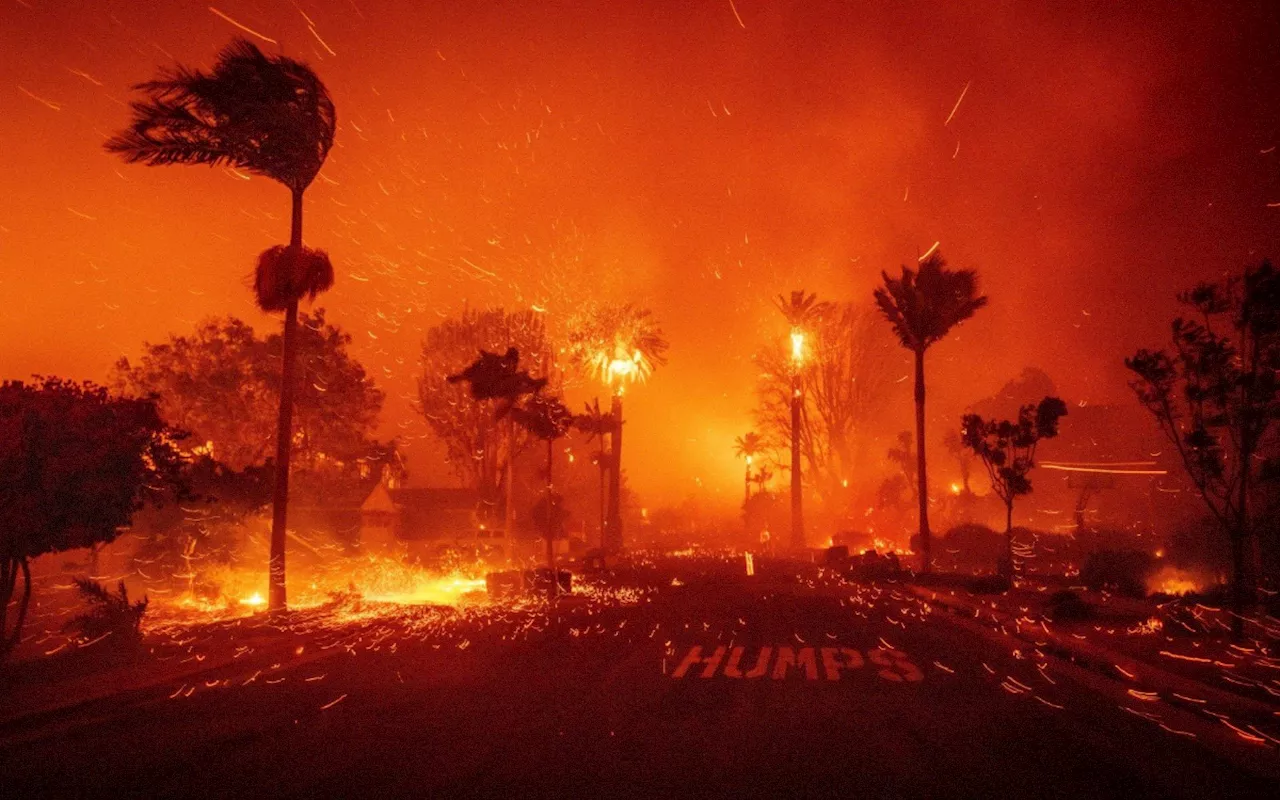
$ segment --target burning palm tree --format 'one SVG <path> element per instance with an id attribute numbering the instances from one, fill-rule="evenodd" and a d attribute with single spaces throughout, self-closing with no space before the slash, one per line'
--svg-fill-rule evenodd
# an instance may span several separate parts
<path id="1" fill-rule="evenodd" d="M 955 326 L 968 319 L 987 304 L 987 298 L 978 294 L 977 273 L 972 270 L 949 270 L 940 253 L 934 252 L 921 262 L 917 271 L 903 265 L 901 278 L 893 278 L 886 272 L 882 274 L 884 285 L 874 291 L 875 300 L 903 346 L 915 354 L 915 378 L 916 446 L 920 536 L 922 552 L 922 572 L 931 570 L 931 538 L 928 519 L 928 501 L 925 448 L 925 393 L 924 356 L 929 347 L 944 338 Z"/>
<path id="2" fill-rule="evenodd" d="M 665 354 L 669 346 L 651 311 L 629 303 L 591 308 L 579 315 L 570 325 L 569 347 L 572 364 L 581 371 L 599 380 L 613 392 L 611 411 L 613 422 L 611 432 L 610 485 L 605 544 L 606 551 L 618 552 L 622 547 L 620 484 L 622 436 L 622 394 L 627 383 L 644 382 L 657 367 L 666 363 Z"/>
<path id="3" fill-rule="evenodd" d="M 157 79 L 136 85 L 146 99 L 132 103 L 133 124 L 107 141 L 104 147 L 129 162 L 148 165 L 197 164 L 235 168 L 275 180 L 290 190 L 292 202 L 290 245 L 270 248 L 259 259 L 254 281 L 256 298 L 263 311 L 284 311 L 282 385 L 278 421 L 270 563 L 269 609 L 277 612 L 286 608 L 285 553 L 298 300 L 327 290 L 333 284 L 333 270 L 327 254 L 303 247 L 302 230 L 303 194 L 317 176 L 333 143 L 337 116 L 325 85 L 308 65 L 283 56 L 267 56 L 248 41 L 237 39 L 220 52 L 212 71 L 206 73 L 179 65 L 162 71 Z"/>
<path id="4" fill-rule="evenodd" d="M 751 468 L 755 457 L 764 451 L 764 443 L 762 437 L 757 432 L 749 432 L 742 436 L 738 436 L 735 441 L 735 452 L 736 456 L 745 460 L 744 495 L 744 506 L 750 499 Z"/>
<path id="5" fill-rule="evenodd" d="M 809 332 L 829 309 L 830 303 L 819 302 L 815 294 L 800 290 L 776 297 L 775 304 L 790 326 L 791 362 L 791 497 L 792 518 L 791 545 L 797 549 L 805 547 L 802 504 L 802 486 L 800 441 L 803 406 L 803 388 L 802 373 L 806 352 L 806 339 Z"/>

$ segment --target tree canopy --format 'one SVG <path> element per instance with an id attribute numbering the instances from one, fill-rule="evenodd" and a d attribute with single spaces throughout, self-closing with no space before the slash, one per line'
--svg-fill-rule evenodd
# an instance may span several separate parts
<path id="1" fill-rule="evenodd" d="M 274 435 L 281 379 L 280 364 L 282 345 L 278 332 L 261 339 L 248 324 L 232 316 L 205 320 L 190 335 L 172 335 L 165 343 L 146 344 L 137 363 L 121 358 L 112 377 L 116 389 L 138 396 L 156 395 L 165 421 L 192 434 L 192 447 L 237 471 L 262 464 L 274 453 Z M 300 472 L 315 471 L 323 467 L 360 468 L 363 473 L 389 457 L 389 446 L 378 443 L 373 436 L 384 396 L 349 351 L 350 335 L 326 320 L 323 308 L 300 316 L 295 392 L 294 469 Z"/>
<path id="2" fill-rule="evenodd" d="M 300 193 L 315 179 L 332 146 L 336 128 L 336 111 L 325 86 L 306 64 L 284 56 L 267 56 L 245 39 L 235 39 L 220 52 L 213 68 L 209 73 L 178 65 L 162 71 L 157 79 L 136 85 L 147 98 L 132 103 L 133 124 L 106 142 L 106 150 L 122 155 L 128 161 L 150 165 L 199 164 L 232 166 L 275 180 Z"/>
<path id="3" fill-rule="evenodd" d="M 987 304 L 987 297 L 978 295 L 977 274 L 972 270 L 950 270 L 940 253 L 933 252 L 914 270 L 903 265 L 900 278 L 891 277 L 887 272 L 882 273 L 883 286 L 874 291 L 875 301 L 905 349 L 922 352 L 947 335 L 952 328 L 971 317 Z"/>
<path id="4" fill-rule="evenodd" d="M 422 374 L 419 380 L 418 405 L 435 437 L 445 446 L 446 458 L 460 480 L 479 491 L 482 497 L 491 500 L 500 495 L 499 486 L 512 452 L 517 456 L 530 446 L 531 437 L 518 427 L 512 437 L 507 437 L 494 413 L 497 409 L 490 400 L 497 396 L 486 393 L 483 379 L 479 399 L 471 393 L 472 382 L 461 374 L 470 368 L 501 373 L 503 356 L 496 355 L 514 348 L 524 369 L 535 378 L 553 378 L 554 363 L 542 316 L 532 311 L 507 312 L 500 308 L 481 310 L 468 309 L 428 329 L 422 348 Z M 490 352 L 492 360 L 476 365 L 481 351 Z"/>
<path id="5" fill-rule="evenodd" d="M 11 381 L 0 384 L 0 638 L 0 654 L 17 644 L 31 589 L 28 561 L 44 554 L 91 546 L 114 540 L 147 496 L 181 484 L 182 457 L 176 444 L 181 435 L 164 424 L 153 399 L 113 398 L 103 386 L 43 377 L 32 383 Z M 26 585 L 13 631 L 4 622 L 20 570 Z"/>

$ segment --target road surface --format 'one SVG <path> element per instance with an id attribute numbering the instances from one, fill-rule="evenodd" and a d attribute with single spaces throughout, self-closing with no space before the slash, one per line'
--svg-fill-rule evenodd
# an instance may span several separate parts
<path id="1" fill-rule="evenodd" d="M 0 714 L 0 774 L 14 796 L 380 796 L 713 797 L 1261 797 L 1275 784 L 1276 748 L 1245 741 L 1209 716 L 1194 716 L 1057 661 L 1020 650 L 921 603 L 893 584 L 851 585 L 823 581 L 785 565 L 760 565 L 763 574 L 747 578 L 738 562 L 684 560 L 656 565 L 634 580 L 645 589 L 621 603 L 563 602 L 558 610 L 467 613 L 449 622 L 411 615 L 361 616 L 358 621 L 297 623 L 285 633 L 253 622 L 175 635 L 146 658 L 165 661 L 153 679 L 51 693 L 30 674 L 15 682 Z"/>

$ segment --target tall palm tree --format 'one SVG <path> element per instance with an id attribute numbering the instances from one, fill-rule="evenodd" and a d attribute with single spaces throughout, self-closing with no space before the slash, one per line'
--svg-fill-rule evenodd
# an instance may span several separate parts
<path id="1" fill-rule="evenodd" d="M 830 302 L 818 302 L 816 294 L 795 290 L 789 296 L 779 295 L 774 302 L 790 326 L 791 358 L 791 546 L 798 550 L 805 546 L 802 505 L 802 486 L 800 441 L 801 417 L 804 403 L 802 373 L 806 337 L 813 327 L 830 308 Z"/>
<path id="2" fill-rule="evenodd" d="M 751 468 L 754 457 L 763 452 L 764 446 L 762 437 L 757 432 L 750 432 L 735 439 L 735 452 L 736 456 L 745 460 L 744 495 L 744 506 L 750 499 Z"/>
<path id="3" fill-rule="evenodd" d="M 915 380 L 916 444 L 919 515 L 919 529 L 922 551 L 922 572 L 931 571 L 931 536 L 929 526 L 925 442 L 925 392 L 924 355 L 931 346 L 945 337 L 955 326 L 968 319 L 987 304 L 987 298 L 978 293 L 977 273 L 972 270 L 950 270 L 939 252 L 934 252 L 921 262 L 915 271 L 903 265 L 901 278 L 893 278 L 886 272 L 882 273 L 883 285 L 874 291 L 875 301 L 904 347 L 915 354 Z"/>
<path id="4" fill-rule="evenodd" d="M 271 248 L 260 257 L 255 277 L 255 293 L 264 311 L 284 311 L 282 379 L 278 424 L 270 563 L 269 610 L 280 611 L 286 608 L 285 553 L 298 300 L 305 295 L 313 297 L 333 285 L 333 270 L 325 253 L 303 247 L 302 230 L 303 195 L 323 166 L 335 136 L 336 112 L 325 85 L 308 65 L 283 56 L 268 56 L 244 39 L 236 39 L 220 52 L 210 73 L 179 66 L 162 70 L 158 78 L 135 86 L 146 98 L 132 103 L 133 124 L 107 141 L 104 147 L 129 162 L 155 166 L 190 164 L 233 167 L 277 181 L 290 190 L 292 204 L 290 245 Z"/>

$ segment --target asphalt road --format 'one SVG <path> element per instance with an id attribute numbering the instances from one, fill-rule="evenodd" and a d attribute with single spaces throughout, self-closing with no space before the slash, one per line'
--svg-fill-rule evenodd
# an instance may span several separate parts
<path id="1" fill-rule="evenodd" d="M 1275 787 L 1276 749 L 1240 741 L 1219 725 L 1131 695 L 1109 682 L 982 635 L 945 614 L 930 610 L 895 587 L 816 584 L 786 568 L 749 579 L 730 565 L 687 562 L 648 571 L 638 582 L 653 588 L 635 605 L 605 606 L 569 602 L 551 613 L 514 612 L 442 622 L 411 617 L 296 626 L 292 632 L 229 626 L 157 649 L 174 667 L 148 684 L 32 709 L 11 697 L 0 719 L 0 774 L 8 796 L 190 796 L 905 797 L 1262 797 Z M 683 665 L 695 646 L 702 661 Z"/>

